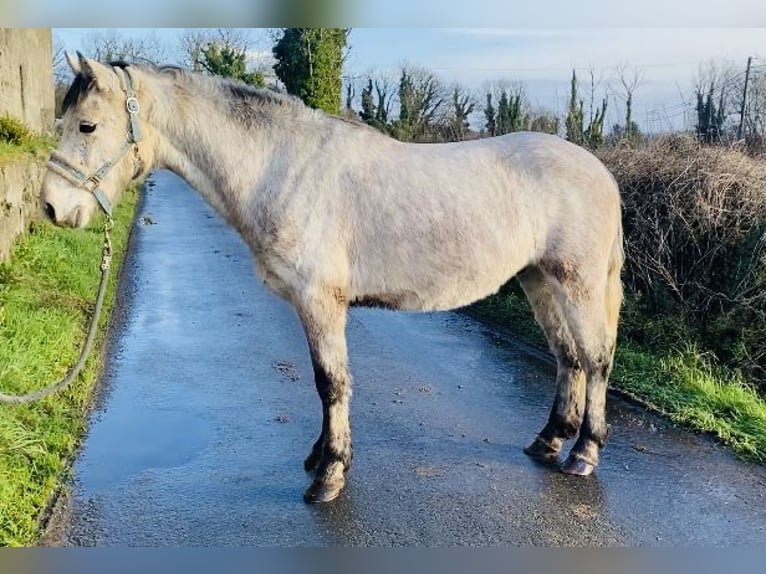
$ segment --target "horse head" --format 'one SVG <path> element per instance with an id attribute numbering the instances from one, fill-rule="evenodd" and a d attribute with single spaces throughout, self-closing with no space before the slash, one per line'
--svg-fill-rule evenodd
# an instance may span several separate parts
<path id="1" fill-rule="evenodd" d="M 122 191 L 130 181 L 143 175 L 148 168 L 147 156 L 149 151 L 139 119 L 141 109 L 136 68 L 121 64 L 107 66 L 78 54 L 76 58 L 67 53 L 67 60 L 76 76 L 64 100 L 64 113 L 61 124 L 61 139 L 57 150 L 52 153 L 42 185 L 41 204 L 48 218 L 58 226 L 85 227 L 99 208 L 109 216 Z"/>

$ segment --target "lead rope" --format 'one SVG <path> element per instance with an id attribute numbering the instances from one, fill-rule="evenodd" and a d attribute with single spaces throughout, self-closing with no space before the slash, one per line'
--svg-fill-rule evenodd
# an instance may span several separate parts
<path id="1" fill-rule="evenodd" d="M 104 223 L 104 244 L 102 249 L 101 270 L 101 277 L 94 311 L 92 316 L 83 348 L 77 361 L 67 374 L 60 380 L 42 389 L 22 395 L 11 395 L 0 393 L 0 403 L 23 404 L 46 397 L 67 387 L 79 373 L 87 359 L 92 347 L 95 337 L 107 287 L 109 271 L 111 266 L 112 248 L 110 233 L 113 223 L 112 217 L 107 213 Z"/>

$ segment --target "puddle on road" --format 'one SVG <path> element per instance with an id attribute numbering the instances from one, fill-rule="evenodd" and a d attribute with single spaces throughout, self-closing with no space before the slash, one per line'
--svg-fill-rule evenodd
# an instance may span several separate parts
<path id="1" fill-rule="evenodd" d="M 94 423 L 75 474 L 78 478 L 78 486 L 87 497 L 109 489 L 147 470 L 157 468 L 172 468 L 186 464 L 200 455 L 211 441 L 212 429 L 201 419 L 184 413 L 162 409 L 156 409 L 139 412 L 113 413 Z"/>

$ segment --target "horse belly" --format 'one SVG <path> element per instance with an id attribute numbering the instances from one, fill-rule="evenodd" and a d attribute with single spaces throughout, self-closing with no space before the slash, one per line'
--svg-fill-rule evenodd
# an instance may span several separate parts
<path id="1" fill-rule="evenodd" d="M 356 269 L 355 294 L 351 299 L 353 305 L 412 311 L 432 311 L 453 309 L 467 305 L 494 293 L 506 282 L 528 264 L 532 249 L 527 249 L 524 240 L 513 243 L 509 240 L 481 241 L 463 243 L 445 242 L 424 242 L 405 252 L 393 249 L 391 253 L 379 254 L 367 269 Z"/>

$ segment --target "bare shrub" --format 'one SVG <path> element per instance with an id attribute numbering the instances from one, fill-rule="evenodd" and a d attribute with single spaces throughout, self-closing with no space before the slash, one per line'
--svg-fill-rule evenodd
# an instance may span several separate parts
<path id="1" fill-rule="evenodd" d="M 702 341 L 723 359 L 734 363 L 766 382 L 766 164 L 735 148 L 702 146 L 691 136 L 671 135 L 637 147 L 628 144 L 599 150 L 599 155 L 615 176 L 622 190 L 626 252 L 625 284 L 642 302 L 646 311 L 656 314 L 678 314 L 687 319 Z"/>

